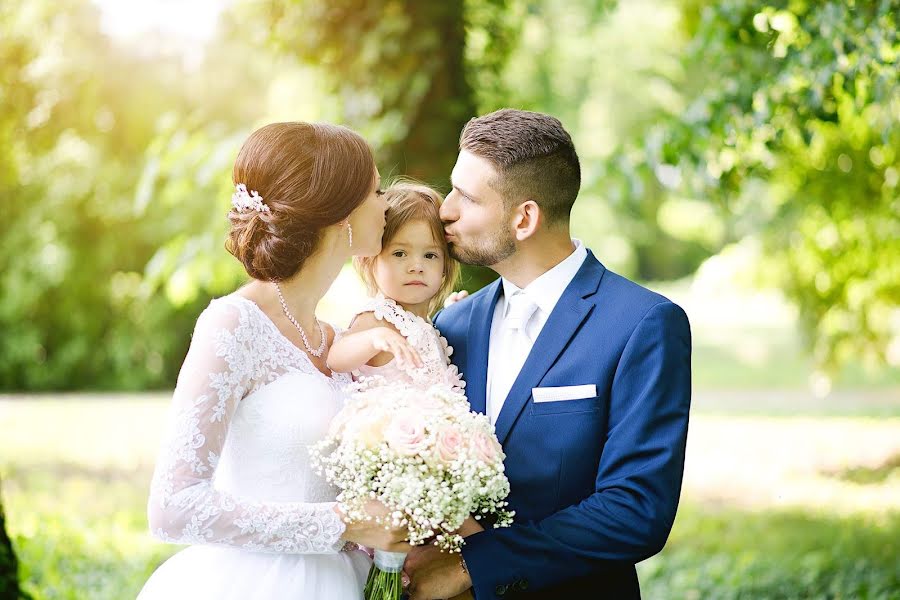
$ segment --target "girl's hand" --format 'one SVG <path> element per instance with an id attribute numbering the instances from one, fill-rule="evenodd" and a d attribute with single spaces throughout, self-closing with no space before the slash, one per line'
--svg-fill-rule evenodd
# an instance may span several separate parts
<path id="1" fill-rule="evenodd" d="M 465 290 L 461 290 L 451 293 L 444 302 L 444 308 L 446 308 L 465 298 L 470 294 Z"/>
<path id="2" fill-rule="evenodd" d="M 385 524 L 376 523 L 376 518 L 387 518 L 390 512 L 384 504 L 376 500 L 371 500 L 367 503 L 365 511 L 370 515 L 366 520 L 346 522 L 346 517 L 336 504 L 334 510 L 347 525 L 342 540 L 354 542 L 360 545 L 387 551 L 408 553 L 412 548 L 407 542 L 408 532 L 407 526 L 393 527 L 388 520 Z"/>
<path id="3" fill-rule="evenodd" d="M 392 354 L 397 361 L 400 368 L 406 368 L 410 366 L 418 367 L 422 366 L 421 358 L 417 352 L 402 335 L 392 330 L 385 327 L 378 327 L 368 330 L 373 348 L 379 351 Z"/>

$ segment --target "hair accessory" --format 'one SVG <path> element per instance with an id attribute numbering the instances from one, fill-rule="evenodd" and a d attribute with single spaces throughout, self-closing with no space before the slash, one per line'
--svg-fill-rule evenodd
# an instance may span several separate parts
<path id="1" fill-rule="evenodd" d="M 235 186 L 236 191 L 232 196 L 232 204 L 235 210 L 240 213 L 252 211 L 261 212 L 270 212 L 269 207 L 263 202 L 263 198 L 254 190 L 248 194 L 245 184 L 240 183 Z"/>

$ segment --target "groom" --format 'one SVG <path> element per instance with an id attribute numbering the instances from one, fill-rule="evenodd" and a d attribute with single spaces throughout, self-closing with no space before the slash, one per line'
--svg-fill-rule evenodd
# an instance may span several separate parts
<path id="1" fill-rule="evenodd" d="M 467 381 L 467 394 L 474 410 L 489 415 L 506 455 L 506 472 L 511 485 L 510 508 L 516 511 L 514 526 L 481 531 L 468 536 L 462 554 L 442 554 L 432 547 L 417 549 L 407 558 L 411 600 L 449 598 L 471 587 L 477 600 L 520 598 L 640 598 L 635 564 L 662 550 L 674 521 L 681 486 L 690 400 L 690 328 L 685 313 L 674 303 L 606 269 L 569 231 L 570 212 L 580 187 L 580 165 L 571 139 L 558 120 L 545 114 L 505 109 L 471 120 L 461 133 L 459 157 L 451 175 L 453 189 L 440 209 L 451 254 L 465 264 L 489 266 L 501 279 L 441 312 L 435 323 L 456 351 L 454 359 Z"/>

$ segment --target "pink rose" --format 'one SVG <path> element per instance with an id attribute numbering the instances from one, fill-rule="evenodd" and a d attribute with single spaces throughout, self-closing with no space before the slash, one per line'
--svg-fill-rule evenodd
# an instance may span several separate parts
<path id="1" fill-rule="evenodd" d="M 464 439 L 460 430 L 456 426 L 448 425 L 439 429 L 436 435 L 436 445 L 435 449 L 438 456 L 442 461 L 449 463 L 456 459 L 459 455 L 464 444 Z"/>
<path id="2" fill-rule="evenodd" d="M 416 409 L 428 412 L 436 412 L 441 410 L 444 408 L 445 404 L 444 400 L 437 396 L 426 392 L 416 396 L 412 403 L 414 409 Z"/>
<path id="3" fill-rule="evenodd" d="M 361 443 L 368 448 L 375 448 L 381 444 L 384 440 L 388 417 L 383 412 L 374 410 L 368 410 L 357 416 L 345 429 L 345 436 L 355 440 Z"/>
<path id="4" fill-rule="evenodd" d="M 390 447 L 401 455 L 410 456 L 416 455 L 424 450 L 426 445 L 425 424 L 422 418 L 415 412 L 411 410 L 404 410 L 397 413 L 392 419 L 385 432 L 385 437 Z"/>
<path id="5" fill-rule="evenodd" d="M 492 464 L 498 461 L 501 451 L 499 444 L 493 435 L 480 431 L 476 431 L 471 438 L 471 447 L 474 452 L 475 458 L 487 464 Z"/>

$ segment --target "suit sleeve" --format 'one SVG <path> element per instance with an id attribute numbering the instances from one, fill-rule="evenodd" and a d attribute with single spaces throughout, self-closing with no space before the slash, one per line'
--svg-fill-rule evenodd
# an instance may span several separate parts
<path id="1" fill-rule="evenodd" d="M 462 552 L 473 581 L 476 595 L 480 600 L 499 597 L 496 591 L 525 580 L 531 592 L 614 567 L 638 562 L 662 550 L 673 523 L 681 490 L 690 401 L 690 328 L 684 311 L 669 301 L 652 306 L 635 328 L 622 353 L 612 384 L 606 440 L 599 464 L 594 493 L 576 505 L 570 506 L 539 521 L 515 524 L 508 528 L 486 530 L 468 538 Z"/>

